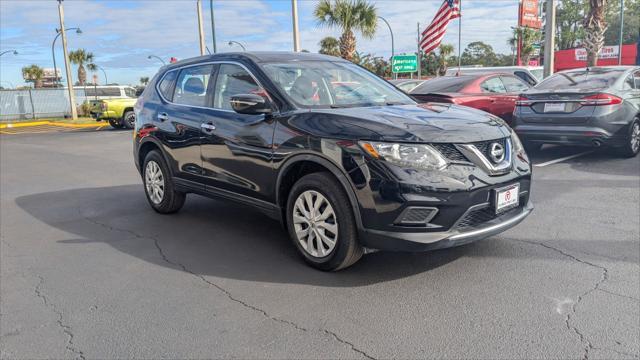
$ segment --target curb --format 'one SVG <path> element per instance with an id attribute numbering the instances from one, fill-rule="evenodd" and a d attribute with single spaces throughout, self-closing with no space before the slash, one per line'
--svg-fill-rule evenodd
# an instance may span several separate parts
<path id="1" fill-rule="evenodd" d="M 73 128 L 91 128 L 107 126 L 109 124 L 103 124 L 98 122 L 91 124 L 77 124 L 67 123 L 48 121 L 36 121 L 32 122 L 8 123 L 0 124 L 0 129 L 20 128 L 27 127 L 32 127 L 46 125 L 58 126 L 62 127 Z"/>

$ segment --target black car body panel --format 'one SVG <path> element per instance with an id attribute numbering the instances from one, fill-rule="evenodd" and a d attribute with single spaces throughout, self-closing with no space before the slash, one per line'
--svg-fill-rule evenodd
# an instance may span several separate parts
<path id="1" fill-rule="evenodd" d="M 139 171 L 145 154 L 154 149 L 160 149 L 170 167 L 176 186 L 182 191 L 223 198 L 253 206 L 282 221 L 291 177 L 300 171 L 300 166 L 317 166 L 333 174 L 343 186 L 351 202 L 362 244 L 367 247 L 378 249 L 415 251 L 457 245 L 489 236 L 513 226 L 531 212 L 530 192 L 531 166 L 524 153 L 514 156 L 507 172 L 491 175 L 461 153 L 459 146 L 510 138 L 512 132 L 501 119 L 478 110 L 447 104 L 394 105 L 331 109 L 303 109 L 291 104 L 260 67 L 261 62 L 296 60 L 344 61 L 331 57 L 311 54 L 271 53 L 231 53 L 196 58 L 163 67 L 147 87 L 136 106 L 136 127 L 134 139 L 134 159 Z M 209 86 L 215 86 L 216 69 L 223 63 L 240 65 L 249 72 L 266 92 L 274 105 L 273 114 L 245 115 L 228 110 L 175 104 L 159 94 L 159 84 L 168 72 L 208 63 L 215 65 Z M 432 144 L 447 156 L 449 162 L 445 170 L 435 171 L 402 167 L 374 158 L 364 151 L 359 140 L 405 143 Z M 493 205 L 494 190 L 515 183 L 520 184 L 520 206 L 499 215 L 476 216 L 475 223 L 468 221 L 461 227 L 460 222 L 472 210 L 490 209 Z M 398 220 L 410 207 L 439 209 L 437 213 L 428 223 L 409 226 L 399 225 Z"/>

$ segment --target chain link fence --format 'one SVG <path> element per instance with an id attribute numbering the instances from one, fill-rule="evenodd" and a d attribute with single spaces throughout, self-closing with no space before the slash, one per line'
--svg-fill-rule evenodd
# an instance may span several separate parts
<path id="1" fill-rule="evenodd" d="M 0 122 L 30 121 L 36 119 L 71 116 L 67 89 L 61 88 L 55 89 L 38 89 L 16 90 L 0 90 Z M 84 89 L 75 89 L 75 99 L 77 109 L 80 109 L 81 104 L 88 100 Z"/>

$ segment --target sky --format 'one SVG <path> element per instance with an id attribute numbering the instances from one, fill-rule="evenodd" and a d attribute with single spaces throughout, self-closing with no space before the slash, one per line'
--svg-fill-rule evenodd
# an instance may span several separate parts
<path id="1" fill-rule="evenodd" d="M 152 77 L 161 65 L 158 60 L 149 60 L 147 56 L 152 54 L 167 60 L 171 57 L 182 59 L 199 55 L 196 0 L 64 0 L 65 27 L 80 27 L 83 33 L 67 32 L 69 50 L 83 48 L 95 54 L 95 62 L 106 71 L 109 82 L 136 85 L 143 76 Z M 0 51 L 16 49 L 19 55 L 5 54 L 0 59 L 0 86 L 24 86 L 21 71 L 22 66 L 33 64 L 43 67 L 53 68 L 51 44 L 59 26 L 57 0 L 0 0 Z M 230 40 L 241 42 L 249 50 L 266 50 L 289 51 L 293 48 L 290 0 L 213 0 L 218 52 L 239 51 L 238 45 L 228 46 Z M 462 0 L 462 48 L 472 41 L 483 41 L 493 46 L 496 52 L 507 53 L 511 51 L 506 42 L 517 22 L 518 0 Z M 396 54 L 416 51 L 418 21 L 423 30 L 432 19 L 442 0 L 372 0 L 381 16 L 388 20 L 393 31 Z M 318 50 L 318 42 L 325 36 L 340 37 L 340 30 L 320 27 L 312 16 L 317 0 L 298 0 L 301 48 L 314 52 Z M 356 33 L 358 51 L 385 57 L 391 56 L 391 37 L 385 24 L 380 20 L 374 40 L 366 40 Z M 206 45 L 213 51 L 210 21 L 210 0 L 202 0 Z M 458 46 L 458 21 L 454 20 L 450 25 L 443 42 Z M 56 59 L 58 67 L 64 70 L 61 41 L 56 42 Z M 103 74 L 99 71 L 99 84 L 104 82 Z M 72 71 L 75 83 L 77 71 L 74 65 Z"/>

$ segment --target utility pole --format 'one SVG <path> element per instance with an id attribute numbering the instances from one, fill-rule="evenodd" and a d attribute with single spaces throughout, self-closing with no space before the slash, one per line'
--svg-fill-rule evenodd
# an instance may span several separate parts
<path id="1" fill-rule="evenodd" d="M 417 50 L 417 77 L 420 81 L 421 77 L 421 52 L 420 42 L 421 38 L 420 29 L 420 24 L 418 21 L 417 26 L 417 45 L 418 43 Z"/>
<path id="2" fill-rule="evenodd" d="M 555 0 L 546 0 L 545 29 L 544 61 L 544 66 L 543 75 L 545 78 L 553 74 L 554 70 L 555 40 L 555 21 L 556 15 Z"/>
<path id="3" fill-rule="evenodd" d="M 215 28 L 214 13 L 213 0 L 210 0 L 210 8 L 212 36 L 213 50 L 214 54 L 217 53 L 217 49 L 215 33 Z"/>
<path id="4" fill-rule="evenodd" d="M 199 35 L 200 51 L 200 55 L 205 55 L 205 42 L 204 35 L 203 22 L 201 4 L 201 0 L 197 0 L 197 11 L 198 21 Z"/>
<path id="5" fill-rule="evenodd" d="M 622 65 L 623 40 L 624 17 L 624 0 L 620 0 L 620 22 L 619 43 L 619 50 L 618 61 L 618 65 Z"/>
<path id="6" fill-rule="evenodd" d="M 64 21 L 64 11 L 62 3 L 63 0 L 58 0 L 58 8 L 59 12 L 60 28 L 62 40 L 64 59 L 65 63 L 66 77 L 70 106 L 71 114 L 74 121 L 78 119 L 75 98 L 75 91 L 74 91 L 70 64 L 68 55 L 67 44 Z"/>
<path id="7" fill-rule="evenodd" d="M 299 28 L 298 25 L 298 17 L 297 0 L 292 0 L 292 10 L 293 32 L 293 46 L 294 52 L 299 52 L 300 50 Z"/>

